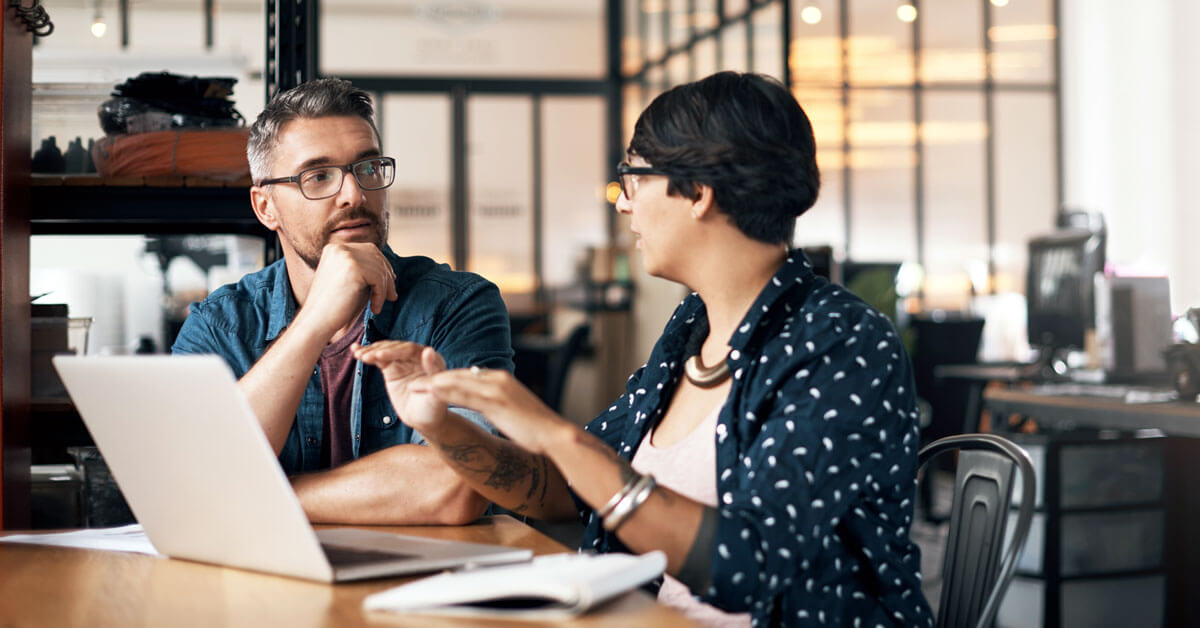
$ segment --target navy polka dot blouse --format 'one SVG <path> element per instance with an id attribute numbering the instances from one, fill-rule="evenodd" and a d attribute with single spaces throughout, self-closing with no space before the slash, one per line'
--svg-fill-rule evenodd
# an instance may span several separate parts
<path id="1" fill-rule="evenodd" d="M 711 566 L 711 588 L 697 592 L 701 600 L 731 612 L 751 612 L 754 625 L 932 626 L 931 611 L 920 589 L 919 550 L 910 539 L 919 431 L 910 362 L 890 321 L 843 288 L 814 275 L 802 252 L 793 251 L 759 296 L 732 337 L 728 362 L 735 380 L 716 425 L 718 522 Z M 704 303 L 693 293 L 680 304 L 645 364 L 629 378 L 626 394 L 586 427 L 628 460 L 646 432 L 665 411 L 682 372 L 684 345 L 692 327 L 705 319 Z M 624 551 L 617 537 L 604 531 L 591 508 L 577 499 L 587 529 L 582 550 Z"/>

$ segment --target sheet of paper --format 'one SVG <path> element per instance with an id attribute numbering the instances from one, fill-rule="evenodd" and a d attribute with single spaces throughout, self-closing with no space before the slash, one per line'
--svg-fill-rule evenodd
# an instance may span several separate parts
<path id="1" fill-rule="evenodd" d="M 70 532 L 37 534 L 23 534 L 0 536 L 0 542 L 60 546 L 111 551 L 131 552 L 152 555 L 159 555 L 139 524 L 131 524 L 119 527 L 84 529 Z"/>

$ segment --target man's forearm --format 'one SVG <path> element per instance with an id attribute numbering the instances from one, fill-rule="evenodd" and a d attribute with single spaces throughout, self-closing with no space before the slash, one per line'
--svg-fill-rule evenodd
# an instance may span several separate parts
<path id="1" fill-rule="evenodd" d="M 419 445 L 398 445 L 374 453 L 331 470 L 291 477 L 293 487 L 310 521 L 325 523 L 415 525 L 435 524 L 462 525 L 477 519 L 487 507 L 487 502 L 450 468 L 432 448 Z"/>
<path id="2" fill-rule="evenodd" d="M 557 468 L 544 456 L 534 454 L 509 441 L 489 433 L 457 414 L 449 413 L 436 437 L 426 436 L 432 447 L 437 450 L 444 460 L 480 494 L 489 500 L 513 511 L 540 519 L 565 519 L 575 515 L 573 502 L 566 484 Z"/>
<path id="3" fill-rule="evenodd" d="M 264 354 L 238 382 L 276 455 L 282 451 L 305 389 L 321 353 L 330 338 L 324 332 L 307 327 L 298 315 L 292 325 L 272 343 Z"/>

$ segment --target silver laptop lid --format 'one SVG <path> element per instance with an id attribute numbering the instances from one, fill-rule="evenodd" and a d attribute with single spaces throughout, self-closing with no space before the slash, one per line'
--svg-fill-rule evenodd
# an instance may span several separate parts
<path id="1" fill-rule="evenodd" d="M 53 361 L 71 397 L 136 516 L 158 551 L 173 557 L 296 576 L 330 582 L 334 575 L 314 532 L 251 409 L 224 360 L 217 356 L 152 356 L 84 357 L 56 356 Z"/>

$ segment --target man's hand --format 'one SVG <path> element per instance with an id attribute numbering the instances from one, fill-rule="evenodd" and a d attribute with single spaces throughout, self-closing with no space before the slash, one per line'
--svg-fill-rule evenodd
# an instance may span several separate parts
<path id="1" fill-rule="evenodd" d="M 434 434 L 447 411 L 447 404 L 437 399 L 429 389 L 427 381 L 429 376 L 445 370 L 445 362 L 433 348 L 406 341 L 387 340 L 375 342 L 365 347 L 355 347 L 354 357 L 366 364 L 378 367 L 382 372 L 390 400 L 404 422 L 427 438 Z"/>
<path id="2" fill-rule="evenodd" d="M 379 314 L 385 301 L 396 300 L 398 296 L 395 285 L 395 275 L 391 265 L 379 248 L 370 243 L 333 242 L 325 246 L 298 318 L 303 316 L 309 324 L 332 336 L 361 312 L 368 299 L 373 312 Z"/>

